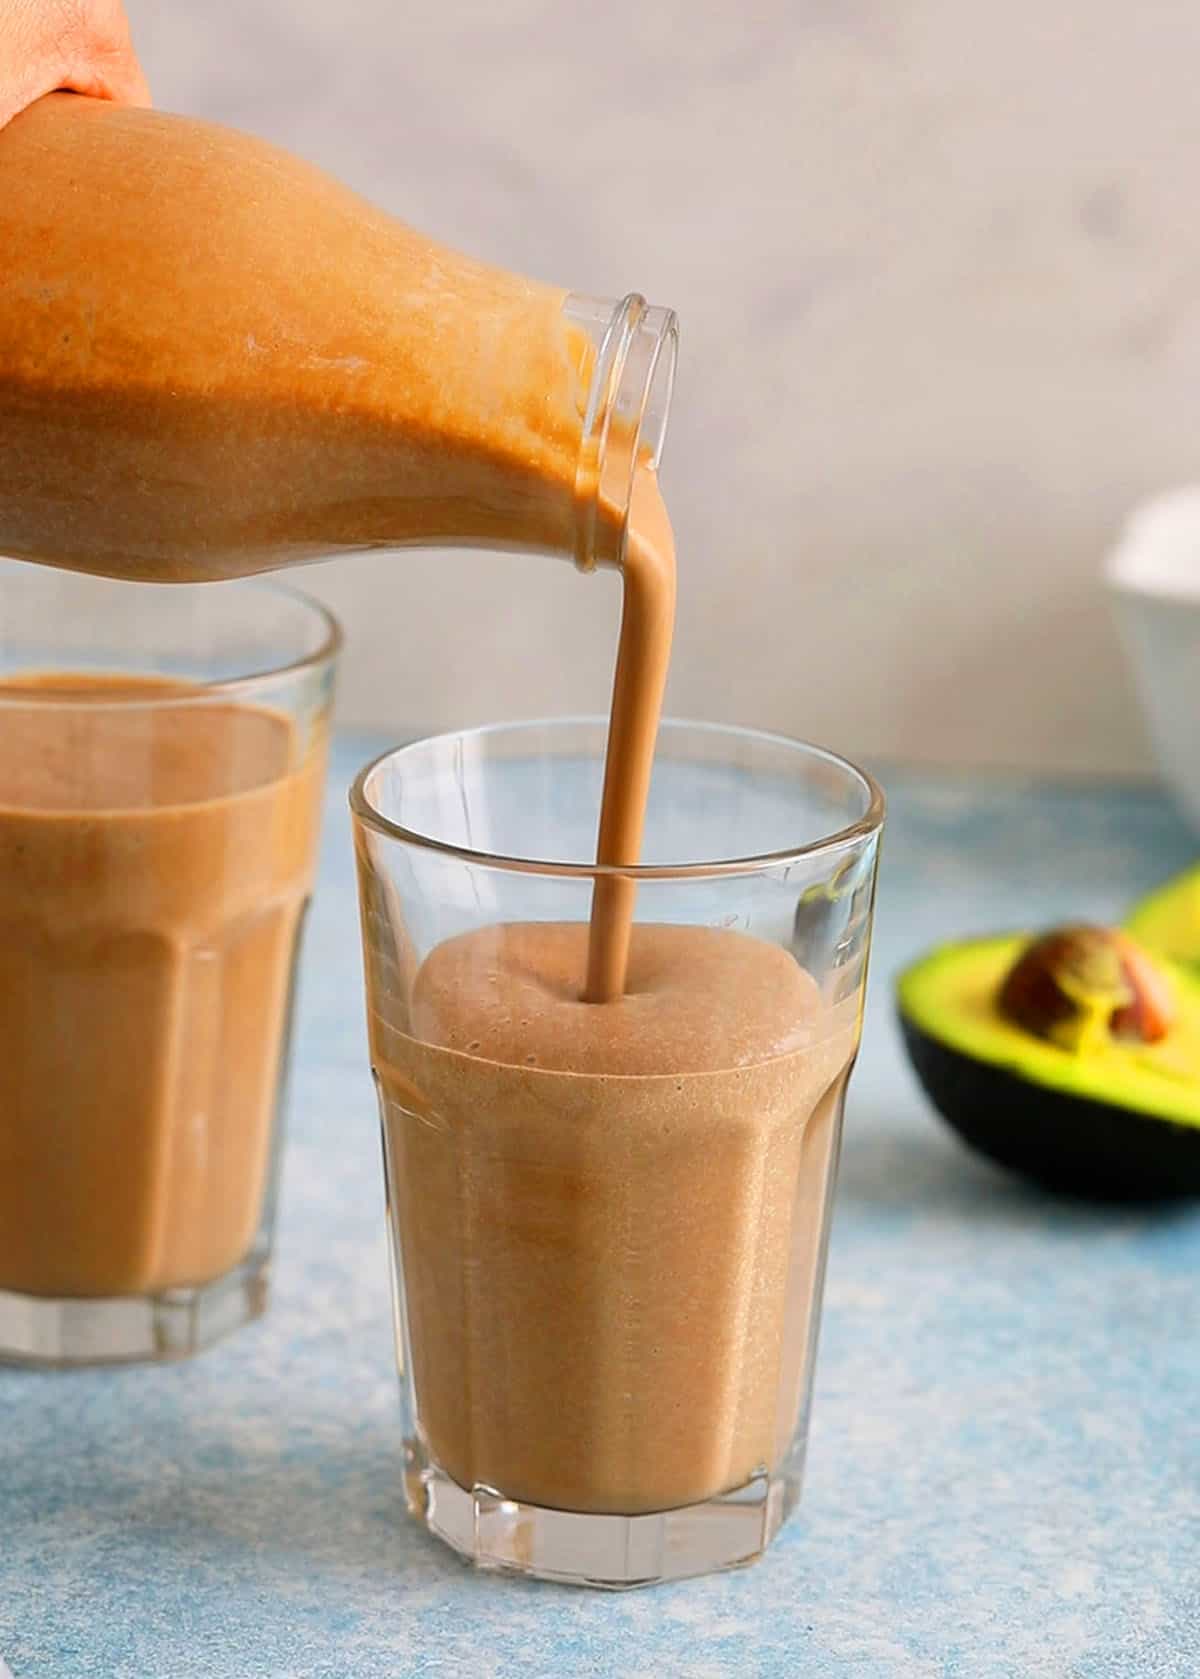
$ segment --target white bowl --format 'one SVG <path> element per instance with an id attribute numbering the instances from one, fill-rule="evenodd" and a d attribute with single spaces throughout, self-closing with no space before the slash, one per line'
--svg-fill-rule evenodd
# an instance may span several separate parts
<path id="1" fill-rule="evenodd" d="M 1136 507 L 1107 563 L 1107 577 L 1123 639 L 1134 673 L 1157 759 L 1173 793 L 1192 823 L 1200 830 L 1200 485 L 1171 492 Z"/>

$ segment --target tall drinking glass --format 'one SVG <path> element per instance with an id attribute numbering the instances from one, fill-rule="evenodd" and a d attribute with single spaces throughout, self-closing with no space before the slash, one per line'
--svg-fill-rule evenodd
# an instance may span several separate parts
<path id="1" fill-rule="evenodd" d="M 410 1511 L 479 1565 L 616 1588 L 742 1564 L 760 1554 L 797 1501 L 801 1481 L 830 1206 L 846 1082 L 858 1045 L 883 799 L 869 777 L 829 753 L 777 737 L 702 724 L 663 724 L 641 868 L 606 872 L 592 863 L 607 725 L 603 721 L 559 720 L 451 734 L 393 751 L 362 771 L 351 794 L 359 872 L 371 1056 L 380 1098 Z M 632 878 L 637 901 L 626 992 L 616 1003 L 582 1003 L 589 914 L 598 877 Z"/>
<path id="2" fill-rule="evenodd" d="M 0 1358 L 51 1363 L 180 1356 L 260 1312 L 265 1304 L 295 959 L 314 872 L 338 628 L 321 606 L 285 589 L 245 583 L 155 588 L 0 562 Z"/>

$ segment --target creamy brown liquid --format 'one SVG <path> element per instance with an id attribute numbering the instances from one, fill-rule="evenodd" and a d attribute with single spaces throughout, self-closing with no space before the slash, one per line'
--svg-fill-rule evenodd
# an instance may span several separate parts
<path id="1" fill-rule="evenodd" d="M 808 1373 L 821 1236 L 840 1103 L 857 1036 L 857 1003 L 827 1006 L 813 981 L 783 949 L 725 929 L 634 926 L 626 995 L 599 1008 L 578 999 L 587 930 L 575 924 L 486 927 L 435 948 L 390 1019 L 371 1013 L 372 1058 L 380 1079 L 394 1231 L 403 1267 L 408 1343 L 421 1430 L 435 1458 L 462 1485 L 482 1484 L 515 1498 L 578 1511 L 636 1513 L 702 1500 L 777 1465 L 796 1425 Z"/>
<path id="2" fill-rule="evenodd" d="M 356 548 L 422 543 L 493 544 L 572 554 L 587 345 L 567 330 L 561 289 L 538 285 L 439 246 L 287 152 L 221 126 L 61 93 L 39 101 L 0 131 L 0 552 L 122 578 L 168 581 L 236 576 Z"/>
<path id="3" fill-rule="evenodd" d="M 610 866 L 636 865 L 640 858 L 646 809 L 673 634 L 676 586 L 676 557 L 669 519 L 653 474 L 639 470 L 633 493 L 623 569 L 624 602 L 613 691 L 596 860 Z M 583 996 L 590 1003 L 608 1003 L 623 993 L 635 894 L 631 880 L 617 876 L 596 880 Z"/>
<path id="4" fill-rule="evenodd" d="M 421 1434 L 432 1457 L 455 1481 L 539 1505 L 598 1514 L 636 1514 L 698 1502 L 778 1468 L 796 1428 L 810 1378 L 825 1224 L 845 1082 L 858 1040 L 857 997 L 832 1008 L 787 950 L 726 929 L 633 924 L 634 882 L 617 874 L 597 879 L 590 926 L 544 924 L 486 927 L 437 946 L 405 984 L 368 983 L 373 1064 L 380 1084 L 394 1241 L 403 1272 L 405 1341 Z M 652 476 L 643 473 L 635 490 L 624 568 L 625 595 L 599 832 L 598 861 L 618 867 L 637 863 L 672 633 L 676 568 L 668 519 Z"/>
<path id="5" fill-rule="evenodd" d="M 163 709 L 105 704 L 117 698 L 179 695 L 178 684 L 53 673 L 0 686 L 0 1287 L 42 1296 L 91 1297 L 149 1292 L 213 1280 L 246 1254 L 259 1224 L 267 1178 L 296 932 L 311 887 L 323 768 L 319 753 L 297 764 L 289 719 L 265 709 L 212 701 Z"/>

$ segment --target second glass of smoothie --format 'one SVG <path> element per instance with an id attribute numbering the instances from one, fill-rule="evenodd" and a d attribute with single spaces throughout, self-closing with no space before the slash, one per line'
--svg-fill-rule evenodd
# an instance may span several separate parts
<path id="1" fill-rule="evenodd" d="M 868 777 L 830 754 L 771 736 L 706 725 L 662 725 L 640 867 L 607 871 L 593 862 L 607 723 L 562 720 L 441 736 L 391 753 L 362 772 L 353 791 L 372 1058 L 382 1115 L 411 1510 L 450 1545 L 482 1565 L 618 1588 L 745 1563 L 763 1551 L 799 1496 L 831 1197 L 846 1082 L 858 1045 L 883 800 Z M 636 903 L 623 996 L 584 1002 L 591 906 L 614 896 Z"/>
<path id="2" fill-rule="evenodd" d="M 0 561 L 0 1360 L 52 1363 L 181 1356 L 258 1313 L 265 1304 L 295 958 L 315 867 L 338 628 L 322 607 L 291 591 L 247 582 L 159 589 L 40 570 Z"/>

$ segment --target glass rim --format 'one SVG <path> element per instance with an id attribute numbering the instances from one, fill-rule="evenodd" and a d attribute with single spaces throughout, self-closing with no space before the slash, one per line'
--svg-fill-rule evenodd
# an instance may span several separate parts
<path id="1" fill-rule="evenodd" d="M 185 678 L 196 690 L 139 697 L 104 698 L 78 693 L 29 690 L 6 693 L 0 682 L 0 712 L 9 707 L 27 711 L 36 707 L 77 709 L 85 702 L 89 710 L 146 710 L 204 704 L 216 699 L 236 697 L 332 662 L 342 650 L 345 632 L 337 616 L 312 594 L 273 579 L 250 577 L 187 583 L 134 585 L 152 588 L 166 595 L 219 589 L 221 580 L 235 584 L 244 592 L 285 599 L 315 617 L 324 628 L 320 644 L 308 653 L 240 675 L 210 680 Z M 99 676 L 155 676 L 153 671 L 96 670 Z M 91 573 L 74 573 L 123 586 L 125 580 L 102 577 Z"/>
<path id="2" fill-rule="evenodd" d="M 356 822 L 382 836 L 436 854 L 511 873 L 575 879 L 619 878 L 636 881 L 682 880 L 751 874 L 818 856 L 841 852 L 879 832 L 884 820 L 886 798 L 877 780 L 850 760 L 829 749 L 776 732 L 697 719 L 663 717 L 659 734 L 686 730 L 733 740 L 752 741 L 781 747 L 831 766 L 858 783 L 867 796 L 867 808 L 861 817 L 830 834 L 801 845 L 746 856 L 692 862 L 621 865 L 528 858 L 481 851 L 409 829 L 383 815 L 370 801 L 366 783 L 381 766 L 402 754 L 456 739 L 583 725 L 607 727 L 608 719 L 592 713 L 499 722 L 430 734 L 389 748 L 368 761 L 355 776 L 349 791 L 349 805 Z"/>

